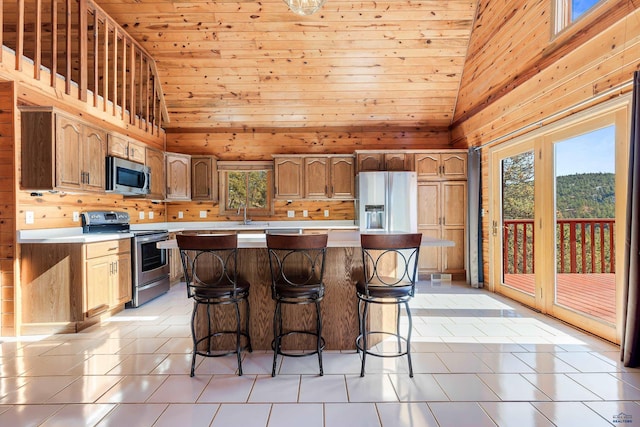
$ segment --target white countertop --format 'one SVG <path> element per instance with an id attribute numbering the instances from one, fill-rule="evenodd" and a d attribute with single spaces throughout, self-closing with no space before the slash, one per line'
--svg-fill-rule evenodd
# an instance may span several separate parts
<path id="1" fill-rule="evenodd" d="M 360 247 L 360 232 L 356 230 L 331 230 L 327 232 L 328 238 L 327 247 Z M 238 234 L 238 248 L 266 248 L 266 234 L 262 233 L 247 233 L 245 234 Z M 421 246 L 454 247 L 453 241 L 423 237 Z M 158 248 L 174 249 L 178 247 L 176 239 L 172 239 L 157 243 Z"/>
<path id="2" fill-rule="evenodd" d="M 310 230 L 314 229 L 349 230 L 356 231 L 357 227 L 353 221 L 253 221 L 245 225 L 240 222 L 170 222 L 139 224 L 132 224 L 130 229 L 134 231 L 147 230 L 167 230 L 171 232 L 194 231 L 231 231 L 243 233 L 248 232 L 253 235 L 252 231 L 261 234 L 266 230 L 270 231 L 303 229 Z M 133 237 L 133 233 L 107 233 L 83 234 L 82 227 L 75 227 L 48 229 L 19 230 L 17 242 L 21 244 L 33 243 L 44 244 L 89 243 L 129 238 Z"/>

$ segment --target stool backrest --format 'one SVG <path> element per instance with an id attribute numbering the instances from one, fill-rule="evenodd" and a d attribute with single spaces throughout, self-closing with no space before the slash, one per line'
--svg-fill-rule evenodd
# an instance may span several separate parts
<path id="1" fill-rule="evenodd" d="M 272 290 L 275 296 L 276 284 L 292 286 L 300 286 L 321 285 L 323 281 L 328 234 L 310 234 L 306 235 L 296 234 L 267 234 L 266 236 L 272 282 Z"/>
<path id="2" fill-rule="evenodd" d="M 407 286 L 407 284 L 414 286 L 417 278 L 417 264 L 422 237 L 422 233 L 400 233 L 396 234 L 361 234 L 361 242 L 365 283 L 377 286 Z"/>
<path id="3" fill-rule="evenodd" d="M 185 280 L 189 297 L 193 297 L 197 288 L 218 287 L 235 287 L 237 283 L 237 235 L 189 234 L 180 234 L 176 236 L 181 258 Z"/>

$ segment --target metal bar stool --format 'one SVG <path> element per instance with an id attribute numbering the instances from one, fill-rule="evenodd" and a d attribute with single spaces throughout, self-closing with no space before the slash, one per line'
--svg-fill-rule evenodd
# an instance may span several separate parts
<path id="1" fill-rule="evenodd" d="M 182 262 L 188 297 L 193 298 L 194 304 L 191 319 L 191 327 L 193 342 L 193 352 L 190 376 L 194 376 L 196 356 L 217 357 L 235 353 L 237 357 L 238 375 L 242 375 L 241 352 L 246 349 L 252 351 L 249 329 L 249 294 L 250 284 L 239 275 L 237 269 L 237 235 L 176 235 Z M 230 304 L 234 306 L 235 324 L 233 329 L 214 330 L 214 320 L 223 318 L 221 311 L 216 317 L 212 316 L 212 307 Z M 213 349 L 214 342 L 221 341 L 224 336 L 232 336 L 234 341 L 233 350 Z M 246 309 L 243 329 L 239 305 L 244 300 Z M 204 320 L 199 320 L 202 315 L 206 316 Z M 242 345 L 243 337 L 246 343 Z"/>
<path id="2" fill-rule="evenodd" d="M 394 357 L 407 356 L 409 369 L 409 376 L 413 378 L 413 372 L 411 358 L 411 341 L 412 321 L 409 300 L 414 296 L 417 273 L 417 263 L 422 235 L 418 233 L 407 233 L 403 234 L 361 234 L 364 277 L 356 283 L 356 291 L 358 300 L 359 334 L 356 340 L 356 348 L 362 355 L 360 377 L 364 376 L 365 370 L 366 356 L 370 355 L 378 357 Z M 393 304 L 397 306 L 395 332 L 368 330 L 367 325 L 370 304 Z M 371 334 L 376 334 L 380 336 L 391 336 L 397 338 L 397 352 L 389 353 L 370 349 L 368 340 Z M 408 319 L 408 332 L 404 337 L 400 332 L 400 305 L 404 305 Z"/>
<path id="3" fill-rule="evenodd" d="M 325 341 L 322 335 L 322 321 L 320 303 L 324 296 L 325 286 L 323 280 L 328 234 L 301 235 L 297 234 L 267 234 L 266 238 L 269 255 L 269 260 L 272 282 L 272 297 L 276 303 L 273 322 L 274 338 L 272 345 L 274 352 L 272 376 L 276 376 L 277 355 L 296 357 L 318 354 L 319 372 L 323 376 L 322 351 L 325 346 Z M 282 304 L 315 304 L 316 318 L 316 325 L 315 330 L 292 329 L 286 331 L 283 329 Z M 315 350 L 294 353 L 282 350 L 282 339 L 293 334 L 302 334 L 315 336 Z"/>

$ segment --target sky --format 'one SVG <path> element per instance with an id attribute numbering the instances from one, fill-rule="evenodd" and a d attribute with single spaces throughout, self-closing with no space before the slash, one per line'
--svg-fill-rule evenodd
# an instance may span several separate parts
<path id="1" fill-rule="evenodd" d="M 586 134 L 565 140 L 555 144 L 556 176 L 561 176 L 582 173 L 591 173 L 600 172 L 615 173 L 615 126 L 610 126 Z"/>
<path id="2" fill-rule="evenodd" d="M 601 0 L 572 0 L 572 21 L 574 21 L 580 16 L 594 5 Z"/>

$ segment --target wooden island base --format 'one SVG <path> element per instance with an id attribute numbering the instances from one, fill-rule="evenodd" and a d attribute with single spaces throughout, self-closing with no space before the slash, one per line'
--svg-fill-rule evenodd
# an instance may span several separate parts
<path id="1" fill-rule="evenodd" d="M 358 334 L 357 298 L 355 291 L 355 283 L 362 274 L 362 257 L 360 247 L 329 247 L 326 254 L 325 275 L 325 296 L 321 304 L 323 327 L 322 335 L 326 342 L 325 350 L 355 350 L 355 340 Z M 271 283 L 267 248 L 243 248 L 238 251 L 239 270 L 251 284 L 250 297 L 250 334 L 254 350 L 272 350 L 274 302 L 271 296 Z M 296 329 L 313 329 L 315 325 L 315 310 L 312 304 L 294 306 L 285 304 L 283 308 L 283 319 L 285 330 Z M 385 323 L 395 325 L 395 307 L 384 308 L 372 307 L 370 328 L 381 329 Z M 283 348 L 287 350 L 302 350 L 315 348 L 315 343 L 312 337 L 298 334 L 287 337 L 283 340 Z M 216 313 L 225 312 L 222 316 L 216 315 L 216 327 L 234 328 L 234 312 L 232 306 L 216 307 Z M 207 325 L 199 324 L 196 328 L 203 329 Z"/>

